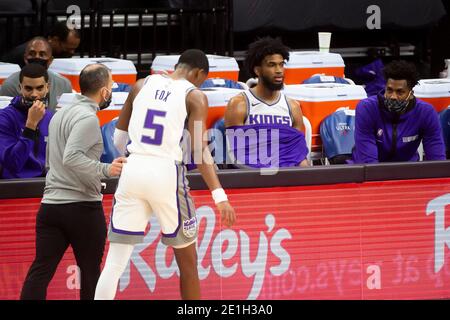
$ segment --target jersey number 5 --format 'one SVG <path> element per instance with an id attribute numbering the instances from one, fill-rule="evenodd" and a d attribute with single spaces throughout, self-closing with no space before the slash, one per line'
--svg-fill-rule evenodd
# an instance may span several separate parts
<path id="1" fill-rule="evenodd" d="M 143 135 L 140 142 L 153 145 L 161 145 L 163 135 L 164 127 L 163 125 L 154 123 L 155 116 L 156 117 L 164 117 L 166 116 L 166 112 L 157 110 L 148 109 L 147 112 L 144 124 L 144 128 L 147 129 L 153 129 L 154 131 L 154 136 L 153 138 L 149 136 Z"/>

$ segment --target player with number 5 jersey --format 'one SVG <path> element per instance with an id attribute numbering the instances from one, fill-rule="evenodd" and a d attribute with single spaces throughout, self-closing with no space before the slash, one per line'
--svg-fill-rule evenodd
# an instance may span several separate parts
<path id="1" fill-rule="evenodd" d="M 153 156 L 170 159 L 181 162 L 182 158 L 182 152 L 180 144 L 187 115 L 186 104 L 186 96 L 191 90 L 195 89 L 195 85 L 184 79 L 173 80 L 170 76 L 162 74 L 157 74 L 146 78 L 143 87 L 134 100 L 133 105 L 133 110 L 130 121 L 128 132 L 131 142 L 127 147 L 128 151 L 132 154 L 137 154 Z"/>
<path id="2" fill-rule="evenodd" d="M 108 236 L 110 245 L 105 265 L 96 288 L 95 299 L 114 299 L 118 282 L 129 261 L 135 244 L 142 242 L 148 221 L 152 215 L 156 216 L 161 227 L 162 243 L 172 247 L 180 272 L 180 283 L 181 299 L 200 299 L 200 282 L 198 277 L 196 244 L 198 229 L 198 223 L 186 176 L 186 169 L 182 162 L 181 142 L 186 121 L 190 136 L 193 159 L 201 159 L 195 163 L 212 194 L 213 199 L 222 218 L 223 223 L 230 227 L 235 223 L 235 213 L 219 181 L 207 143 L 203 140 L 208 109 L 208 103 L 205 94 L 197 89 L 207 77 L 209 67 L 206 55 L 201 50 L 189 49 L 181 55 L 173 73 L 169 75 L 165 74 L 152 75 L 137 82 L 130 93 L 121 112 L 114 135 L 114 141 L 118 150 L 123 154 L 127 148 L 129 156 L 123 168 L 115 195 L 115 201 L 111 218 Z"/>

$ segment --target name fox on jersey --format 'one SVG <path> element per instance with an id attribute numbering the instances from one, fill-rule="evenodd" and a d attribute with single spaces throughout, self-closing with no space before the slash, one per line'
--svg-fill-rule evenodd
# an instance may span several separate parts
<path id="1" fill-rule="evenodd" d="M 171 92 L 169 91 L 166 92 L 165 90 L 156 90 L 155 93 L 155 100 L 163 100 L 161 101 L 167 102 L 167 98 L 170 96 Z"/>
<path id="2" fill-rule="evenodd" d="M 249 114 L 248 117 L 249 117 L 248 122 L 250 125 L 257 124 L 270 124 L 291 125 L 291 120 L 290 116 L 273 115 L 265 114 Z"/>

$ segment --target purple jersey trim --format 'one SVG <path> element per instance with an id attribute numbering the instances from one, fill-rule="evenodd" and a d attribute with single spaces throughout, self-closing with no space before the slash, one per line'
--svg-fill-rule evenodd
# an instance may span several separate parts
<path id="1" fill-rule="evenodd" d="M 191 212 L 188 200 L 187 194 L 187 190 L 184 177 L 185 177 L 185 168 L 183 165 L 182 167 L 183 183 L 184 195 L 186 202 L 186 203 L 188 210 L 188 215 L 190 219 L 191 217 Z"/>
<path id="2" fill-rule="evenodd" d="M 176 229 L 173 233 L 169 234 L 164 234 L 162 231 L 161 233 L 164 237 L 171 238 L 173 238 L 177 236 L 179 229 L 181 225 L 181 214 L 179 202 L 178 191 L 179 186 L 178 183 L 178 176 L 179 172 L 178 171 L 178 167 L 175 163 L 177 180 L 176 189 L 177 208 L 178 216 L 178 225 Z"/>
<path id="3" fill-rule="evenodd" d="M 142 236 L 145 234 L 145 231 L 137 232 L 130 231 L 118 229 L 114 227 L 113 220 L 114 206 L 116 202 L 115 197 L 113 197 L 113 206 L 111 210 L 111 220 L 110 218 L 111 224 L 111 228 L 112 232 L 119 234 L 127 235 Z"/>

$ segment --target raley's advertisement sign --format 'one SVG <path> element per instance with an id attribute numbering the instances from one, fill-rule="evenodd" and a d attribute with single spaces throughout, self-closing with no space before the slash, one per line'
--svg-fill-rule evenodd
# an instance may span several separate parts
<path id="1" fill-rule="evenodd" d="M 450 213 L 446 212 L 450 202 L 450 179 L 429 179 L 306 187 L 290 187 L 228 190 L 229 196 L 236 210 L 238 221 L 233 228 L 222 228 L 208 191 L 193 191 L 199 223 L 198 257 L 203 299 L 423 299 L 450 298 Z M 136 246 L 129 265 L 121 278 L 117 295 L 117 299 L 179 299 L 178 272 L 172 250 L 161 243 L 158 223 L 152 219 L 144 242 Z M 22 283 L 34 254 L 34 235 L 27 237 L 27 244 L 2 235 L 0 239 L 0 299 L 17 299 Z M 48 299 L 74 299 L 78 297 L 79 275 L 70 251 L 59 267 L 48 292 Z M 29 199 L 34 204 L 25 212 L 14 210 L 15 205 L 27 200 L 0 200 L 0 227 L 5 229 L 12 216 L 28 215 L 27 226 L 22 228 L 18 219 L 14 228 L 34 230 L 33 220 L 38 206 L 38 199 Z M 106 212 L 110 213 L 111 195 L 104 198 Z M 8 254 L 15 256 L 8 260 Z"/>

